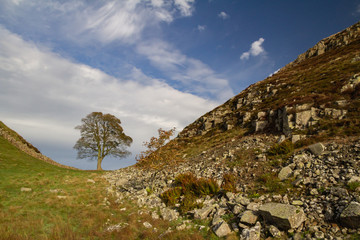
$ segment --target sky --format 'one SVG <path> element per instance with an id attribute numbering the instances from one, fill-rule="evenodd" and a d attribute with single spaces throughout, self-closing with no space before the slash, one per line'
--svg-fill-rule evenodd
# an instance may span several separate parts
<path id="1" fill-rule="evenodd" d="M 130 150 L 133 154 L 125 159 L 105 158 L 102 165 L 107 171 L 135 164 L 135 156 L 144 150 L 143 143 L 156 135 L 159 128 L 167 130 L 176 127 L 178 132 L 201 116 L 239 93 L 250 85 L 264 79 L 293 60 L 322 39 L 346 28 L 360 20 L 360 0 L 306 0 L 300 1 L 278 0 L 274 1 L 262 0 L 247 1 L 241 0 L 88 0 L 0 0 L 0 120 L 24 137 L 43 153 L 57 162 L 82 169 L 96 169 L 96 162 L 85 159 L 76 159 L 76 151 L 72 148 L 81 134 L 75 128 L 87 114 L 96 111 L 113 114 L 120 119 L 125 133 L 134 139 Z"/>

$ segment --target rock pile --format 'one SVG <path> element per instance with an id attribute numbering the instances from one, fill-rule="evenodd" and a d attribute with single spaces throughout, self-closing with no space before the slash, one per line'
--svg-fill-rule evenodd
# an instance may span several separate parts
<path id="1" fill-rule="evenodd" d="M 260 239 L 270 237 L 278 238 L 280 237 L 296 239 L 342 239 L 348 236 L 360 234 L 360 138 L 350 143 L 345 144 L 335 143 L 323 144 L 319 143 L 292 155 L 286 162 L 284 166 L 273 170 L 278 172 L 281 180 L 293 182 L 286 194 L 271 193 L 254 196 L 247 188 L 243 188 L 244 183 L 240 181 L 238 193 L 224 192 L 212 197 L 208 196 L 197 200 L 203 207 L 188 212 L 184 217 L 192 219 L 210 219 L 210 229 L 219 237 L 238 232 L 240 239 Z M 131 167 L 107 173 L 106 177 L 110 184 L 108 191 L 115 195 L 120 199 L 127 197 L 136 200 L 139 206 L 145 206 L 153 210 L 152 218 L 162 218 L 170 221 L 181 218 L 177 208 L 168 208 L 160 199 L 160 194 L 171 187 L 174 179 L 179 173 L 192 172 L 203 177 L 213 177 L 219 181 L 222 175 L 232 170 L 223 164 L 217 166 L 208 154 L 202 161 L 194 162 L 187 162 L 175 170 L 154 172 L 141 170 Z M 251 141 L 247 139 L 243 141 L 260 144 L 264 148 L 267 148 L 263 140 Z M 237 174 L 241 179 L 242 171 L 236 171 L 231 174 Z M 186 227 L 183 222 L 178 227 Z"/>

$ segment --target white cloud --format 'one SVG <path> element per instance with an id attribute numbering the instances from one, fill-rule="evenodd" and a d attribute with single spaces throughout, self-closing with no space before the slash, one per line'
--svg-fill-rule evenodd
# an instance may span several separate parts
<path id="1" fill-rule="evenodd" d="M 152 39 L 154 40 L 145 41 L 138 45 L 137 50 L 140 54 L 145 55 L 153 65 L 161 70 L 170 78 L 180 83 L 183 91 L 190 92 L 202 96 L 223 101 L 233 96 L 234 94 L 231 89 L 227 80 L 220 77 L 211 69 L 207 65 L 196 59 L 190 58 L 184 55 L 171 45 L 160 40 Z"/>
<path id="2" fill-rule="evenodd" d="M 196 96 L 176 90 L 160 80 L 148 77 L 138 69 L 134 68 L 130 78 L 126 80 L 112 77 L 101 71 L 82 64 L 75 63 L 61 57 L 47 50 L 41 49 L 35 45 L 24 41 L 18 36 L 1 27 L 0 28 L 0 86 L 0 101 L 2 106 L 0 110 L 1 120 L 8 124 L 21 134 L 25 133 L 25 137 L 37 145 L 41 149 L 50 142 L 58 149 L 66 149 L 70 151 L 79 134 L 74 128 L 86 114 L 96 110 L 111 113 L 120 118 L 126 133 L 134 139 L 132 151 L 139 152 L 143 141 L 147 141 L 150 137 L 156 134 L 156 130 L 161 127 L 166 128 L 175 127 L 180 130 L 199 116 L 219 104 Z M 205 71 L 199 62 L 194 61 L 189 69 L 189 76 L 204 75 L 211 79 L 211 73 Z M 176 51 L 174 56 L 169 57 L 172 66 L 171 58 L 182 56 L 184 64 L 189 60 Z M 148 78 L 147 84 L 140 83 L 137 78 L 144 78 Z M 50 155 L 55 161 L 59 158 Z M 164 56 L 168 53 L 165 49 Z"/>
<path id="3" fill-rule="evenodd" d="M 69 40 L 83 44 L 89 42 L 100 42 L 106 44 L 115 41 L 121 41 L 125 43 L 134 43 L 138 41 L 145 29 L 157 26 L 162 22 L 171 22 L 177 17 L 187 17 L 191 16 L 194 10 L 194 0 L 152 0 L 148 1 L 136 0 L 126 0 L 88 1 L 84 0 L 70 1 L 49 1 L 35 0 L 31 1 L 13 0 L 8 0 L 0 10 L 0 14 L 3 15 L 3 19 L 12 19 L 12 22 L 21 22 L 21 26 L 24 30 L 31 29 L 31 33 L 42 34 L 54 34 L 63 39 Z"/>
<path id="4" fill-rule="evenodd" d="M 258 40 L 253 42 L 249 51 L 242 53 L 242 55 L 240 57 L 241 60 L 246 60 L 250 58 L 250 56 L 257 56 L 261 54 L 265 53 L 265 51 L 262 45 L 265 40 L 264 38 L 259 38 Z"/>
<path id="5" fill-rule="evenodd" d="M 175 0 L 175 4 L 180 11 L 183 16 L 191 16 L 193 11 L 193 3 L 196 1 L 194 0 Z"/>
<path id="6" fill-rule="evenodd" d="M 201 32 L 205 30 L 206 28 L 206 26 L 204 25 L 198 25 L 197 28 L 198 31 Z"/>
<path id="7" fill-rule="evenodd" d="M 223 19 L 226 19 L 230 17 L 226 12 L 223 11 L 219 13 L 218 16 L 219 17 Z"/>

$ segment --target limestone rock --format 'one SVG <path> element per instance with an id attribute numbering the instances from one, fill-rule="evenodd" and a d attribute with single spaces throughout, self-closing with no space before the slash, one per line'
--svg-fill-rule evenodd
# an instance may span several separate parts
<path id="1" fill-rule="evenodd" d="M 258 216 L 254 213 L 255 212 L 251 210 L 247 210 L 241 215 L 240 222 L 251 225 L 255 224 L 258 218 Z"/>
<path id="2" fill-rule="evenodd" d="M 322 154 L 325 150 L 325 146 L 321 143 L 318 143 L 311 145 L 308 147 L 312 154 L 313 153 L 314 155 L 318 155 L 317 156 Z"/>
<path id="3" fill-rule="evenodd" d="M 249 229 L 244 228 L 240 236 L 240 240 L 260 240 L 261 232 L 261 226 L 260 222 L 257 222 L 255 226 Z"/>
<path id="4" fill-rule="evenodd" d="M 305 220 L 305 216 L 304 212 L 301 208 L 286 204 L 276 203 L 266 203 L 259 208 L 259 212 L 263 217 L 266 221 L 273 223 L 276 226 L 281 229 L 287 230 L 292 228 L 296 228 L 300 226 Z"/>
<path id="5" fill-rule="evenodd" d="M 210 213 L 214 208 L 214 206 L 207 206 L 201 209 L 196 209 L 194 213 L 194 218 L 197 219 L 206 219 Z"/>
<path id="6" fill-rule="evenodd" d="M 278 176 L 278 177 L 281 181 L 285 180 L 291 176 L 293 172 L 292 170 L 289 166 L 285 166 L 287 167 L 282 168 L 279 173 Z"/>
<path id="7" fill-rule="evenodd" d="M 228 224 L 224 221 L 221 222 L 213 227 L 213 230 L 215 234 L 219 237 L 224 237 L 231 233 L 231 230 Z"/>
<path id="8" fill-rule="evenodd" d="M 356 202 L 351 202 L 343 211 L 340 216 L 340 220 L 341 224 L 347 227 L 352 228 L 360 228 L 360 203 Z"/>

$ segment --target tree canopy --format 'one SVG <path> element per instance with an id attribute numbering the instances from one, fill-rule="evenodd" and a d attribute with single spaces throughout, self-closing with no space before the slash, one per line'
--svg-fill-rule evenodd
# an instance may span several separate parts
<path id="1" fill-rule="evenodd" d="M 104 114 L 100 112 L 92 112 L 82 119 L 82 124 L 74 128 L 79 129 L 82 137 L 75 143 L 74 147 L 78 152 L 77 158 L 86 158 L 97 159 L 97 170 L 102 170 L 101 164 L 104 157 L 109 155 L 120 158 L 128 156 L 131 153 L 125 149 L 130 146 L 132 142 L 132 138 L 126 135 L 123 130 L 120 119 L 110 114 Z"/>

